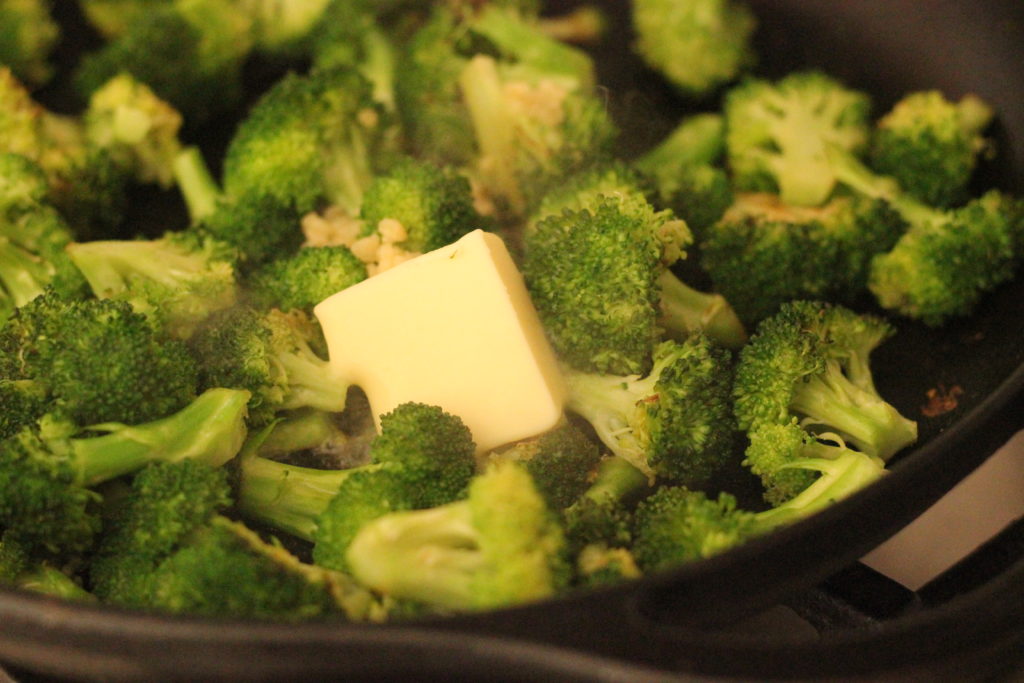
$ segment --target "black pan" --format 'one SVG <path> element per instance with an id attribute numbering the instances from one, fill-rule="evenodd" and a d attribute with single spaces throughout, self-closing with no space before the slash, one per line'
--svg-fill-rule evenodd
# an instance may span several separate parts
<path id="1" fill-rule="evenodd" d="M 421 678 L 512 680 L 652 680 L 727 674 L 757 679 L 773 676 L 917 676 L 923 681 L 971 670 L 1019 651 L 1024 640 L 1024 562 L 1019 561 L 989 585 L 937 609 L 890 621 L 877 629 L 807 637 L 773 630 L 753 635 L 728 629 L 730 623 L 812 585 L 848 565 L 925 510 L 1024 425 L 1024 280 L 1023 276 L 987 296 L 973 317 L 937 330 L 898 320 L 898 334 L 872 358 L 880 390 L 905 414 L 920 420 L 921 443 L 892 462 L 892 475 L 813 518 L 709 560 L 610 589 L 493 613 L 386 626 L 262 623 L 148 616 L 106 608 L 71 605 L 13 591 L 0 591 L 0 659 L 31 670 L 71 677 L 142 680 L 168 679 Z M 949 0 L 750 0 L 760 18 L 758 72 L 775 77 L 795 68 L 817 66 L 874 95 L 880 112 L 909 89 L 938 88 L 953 97 L 972 91 L 992 103 L 1000 115 L 994 132 L 1001 152 L 982 169 L 978 183 L 1024 194 L 1024 7 L 1016 0 L 961 1 Z M 613 39 L 596 51 L 612 111 L 624 121 L 624 138 L 637 149 L 656 141 L 680 115 L 694 108 L 646 73 L 629 54 L 624 1 L 605 2 L 616 26 Z M 961 388 L 957 408 L 933 419 L 921 415 L 930 389 Z"/>

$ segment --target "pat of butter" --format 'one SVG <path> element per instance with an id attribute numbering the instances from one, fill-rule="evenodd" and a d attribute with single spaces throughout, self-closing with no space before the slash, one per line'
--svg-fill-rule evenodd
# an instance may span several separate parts
<path id="1" fill-rule="evenodd" d="M 566 392 L 553 350 L 548 343 L 521 276 L 500 237 L 477 229 L 450 245 L 415 258 L 327 298 L 314 308 L 327 342 L 331 369 L 342 381 L 362 387 L 377 418 L 407 401 L 439 406 L 462 419 L 472 432 L 479 453 L 553 428 L 561 418 Z"/>

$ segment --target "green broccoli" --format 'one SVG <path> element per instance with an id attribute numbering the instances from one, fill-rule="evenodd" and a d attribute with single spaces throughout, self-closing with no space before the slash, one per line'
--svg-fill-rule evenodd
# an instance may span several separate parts
<path id="1" fill-rule="evenodd" d="M 410 252 L 425 253 L 450 244 L 474 229 L 486 227 L 486 223 L 474 208 L 472 192 L 468 178 L 451 168 L 406 157 L 386 172 L 376 177 L 366 190 L 360 212 L 363 223 L 363 237 L 380 232 L 382 221 L 394 222 L 390 228 L 400 227 L 406 238 L 392 241 L 399 247 Z"/>
<path id="2" fill-rule="evenodd" d="M 644 377 L 598 374 L 569 371 L 566 375 L 569 392 L 567 409 L 587 419 L 605 445 L 615 454 L 632 464 L 653 479 L 656 475 L 701 489 L 726 462 L 734 450 L 734 425 L 730 395 L 732 380 L 731 353 L 716 346 L 699 332 L 684 342 L 665 341 L 654 349 L 652 370 Z"/>
<path id="3" fill-rule="evenodd" d="M 726 93 L 723 109 L 725 119 L 728 163 L 736 188 L 747 191 L 778 192 L 785 204 L 816 207 L 826 201 L 833 191 L 837 180 L 825 148 L 833 146 L 855 153 L 862 152 L 868 141 L 870 100 L 865 94 L 848 88 L 833 78 L 817 71 L 793 73 L 776 82 L 750 78 Z"/>
<path id="4" fill-rule="evenodd" d="M 589 487 L 602 455 L 596 444 L 579 428 L 567 420 L 564 424 L 537 437 L 518 442 L 510 447 L 488 454 L 488 462 L 494 462 L 510 460 L 521 463 L 533 478 L 535 486 L 551 508 L 556 510 L 568 507 Z"/>
<path id="5" fill-rule="evenodd" d="M 264 194 L 261 189 L 243 189 L 239 195 L 229 195 L 223 192 L 210 173 L 199 149 L 192 145 L 180 150 L 171 163 L 174 178 L 185 202 L 191 221 L 190 231 L 216 240 L 232 247 L 237 251 L 240 269 L 250 270 L 270 259 L 283 253 L 291 253 L 298 249 L 303 239 L 298 210 L 289 202 L 274 194 Z"/>
<path id="6" fill-rule="evenodd" d="M 1013 276 L 1020 253 L 1017 201 L 994 189 L 958 208 L 943 210 L 924 205 L 904 192 L 892 178 L 876 175 L 855 157 L 837 148 L 829 148 L 829 157 L 835 174 L 842 183 L 858 194 L 887 202 L 910 226 L 890 251 L 876 256 L 870 266 L 868 286 L 882 307 L 936 327 L 952 317 L 969 314 L 982 295 Z"/>
<path id="7" fill-rule="evenodd" d="M 928 90 L 909 94 L 900 99 L 889 112 L 877 122 L 869 154 L 870 165 L 879 172 L 894 177 L 908 193 L 926 204 L 945 207 L 957 205 L 967 198 L 967 186 L 973 174 L 979 156 L 989 148 L 989 143 L 981 134 L 994 117 L 991 107 L 976 96 L 967 95 L 958 102 L 950 102 L 940 91 Z"/>
<path id="8" fill-rule="evenodd" d="M 0 321 L 9 317 L 17 307 L 26 305 L 50 287 L 72 298 L 79 293 L 84 282 L 75 270 L 64 249 L 72 240 L 71 231 L 58 212 L 51 205 L 44 203 L 17 212 L 11 211 L 6 219 L 0 218 Z"/>
<path id="9" fill-rule="evenodd" d="M 649 480 L 645 474 L 624 459 L 617 456 L 603 458 L 599 464 L 593 481 L 578 499 L 562 510 L 562 521 L 570 557 L 578 558 L 588 547 L 627 548 L 631 545 L 632 505 L 637 498 L 648 492 Z"/>
<path id="10" fill-rule="evenodd" d="M 230 503 L 230 488 L 224 471 L 199 462 L 185 462 L 152 464 L 135 477 L 131 492 L 119 502 L 97 549 L 90 576 L 97 593 L 110 603 L 182 613 L 292 620 L 341 614 L 354 618 L 365 618 L 372 606 L 372 596 L 342 576 L 301 562 L 278 544 L 265 541 L 243 525 L 220 516 Z"/>
<path id="11" fill-rule="evenodd" d="M 697 0 L 681 4 L 672 0 L 635 0 L 632 4 L 632 23 L 637 35 L 635 50 L 644 60 L 684 93 L 695 96 L 705 96 L 723 84 L 733 80 L 756 59 L 750 42 L 757 20 L 746 3 L 733 0 Z"/>
<path id="12" fill-rule="evenodd" d="M 0 585 L 64 599 L 90 602 L 95 600 L 95 596 L 88 592 L 70 575 L 53 566 L 47 560 L 34 557 L 30 548 L 20 541 L 12 531 L 7 530 L 0 537 Z"/>
<path id="13" fill-rule="evenodd" d="M 829 440 L 847 444 L 868 455 L 885 460 L 917 439 L 917 424 L 903 416 L 876 391 L 869 363 L 870 352 L 895 332 L 892 326 L 880 318 L 858 314 L 844 307 L 811 301 L 797 301 L 783 304 L 775 315 L 762 321 L 748 345 L 740 352 L 733 391 L 735 414 L 740 427 L 753 437 L 764 425 L 787 426 L 796 418 L 812 434 L 829 435 Z M 762 478 L 771 493 L 776 484 L 771 480 L 778 465 L 769 447 L 771 462 L 765 464 L 748 448 L 747 461 Z M 779 495 L 771 494 L 774 498 L 785 498 L 785 491 Z"/>
<path id="14" fill-rule="evenodd" d="M 58 209 L 80 239 L 88 239 L 110 233 L 120 224 L 125 210 L 127 174 L 115 161 L 110 151 L 90 144 L 81 121 L 77 118 L 54 113 L 42 107 L 6 67 L 0 66 L 0 148 L 6 153 L 24 156 L 41 167 L 47 179 L 49 201 Z"/>
<path id="15" fill-rule="evenodd" d="M 166 8 L 178 0 L 79 0 L 79 4 L 86 18 L 99 33 L 106 38 L 112 38 L 123 34 L 137 19 L 154 10 L 162 7 Z"/>
<path id="16" fill-rule="evenodd" d="M 262 96 L 239 126 L 227 149 L 222 180 L 225 193 L 231 196 L 243 196 L 250 192 L 276 198 L 283 204 L 293 206 L 299 215 L 329 203 L 340 206 L 351 216 L 357 215 L 365 191 L 373 177 L 385 148 L 386 115 L 372 97 L 370 85 L 358 72 L 341 67 L 314 71 L 306 75 L 290 74 L 277 82 Z"/>
<path id="17" fill-rule="evenodd" d="M 182 342 L 164 337 L 154 330 L 148 319 L 125 302 L 92 299 L 67 301 L 50 291 L 18 309 L 0 329 L 0 378 L 14 382 L 27 381 L 26 394 L 37 396 L 28 400 L 81 426 L 114 421 L 133 423 L 148 422 L 182 409 L 195 398 L 198 368 Z"/>
<path id="18" fill-rule="evenodd" d="M 299 310 L 311 313 L 314 306 L 328 297 L 367 278 L 367 267 L 348 247 L 341 245 L 329 246 L 309 246 L 300 249 L 296 252 L 267 262 L 253 272 L 246 281 L 247 294 L 255 304 L 262 308 L 276 307 L 284 311 Z"/>
<path id="19" fill-rule="evenodd" d="M 735 202 L 716 223 L 705 231 L 701 245 L 701 265 L 710 276 L 714 285 L 732 304 L 743 321 L 752 324 L 775 312 L 781 303 L 799 298 L 816 298 L 839 302 L 851 302 L 867 290 L 868 273 L 872 258 L 891 249 L 906 229 L 906 223 L 886 202 L 865 198 L 837 197 L 818 207 L 787 205 L 774 194 L 747 193 L 738 195 Z"/>
<path id="20" fill-rule="evenodd" d="M 241 390 L 215 389 L 202 394 L 182 410 L 159 420 L 133 425 L 112 422 L 89 426 L 87 436 L 75 436 L 65 423 L 44 420 L 37 426 L 27 427 L 0 443 L 0 524 L 15 531 L 24 542 L 54 551 L 80 551 L 90 547 L 99 525 L 97 505 L 100 496 L 89 487 L 140 469 L 150 462 L 173 462 L 191 458 L 219 466 L 235 456 L 245 437 L 244 415 L 249 393 Z"/>
<path id="21" fill-rule="evenodd" d="M 524 468 L 512 461 L 493 465 L 471 482 L 468 499 L 433 508 L 389 513 L 366 524 L 353 539 L 345 555 L 352 574 L 359 582 L 385 595 L 422 602 L 445 610 L 465 611 L 509 606 L 551 597 L 568 584 L 570 573 L 562 530 Z"/>
<path id="22" fill-rule="evenodd" d="M 206 316 L 235 305 L 237 293 L 235 269 L 236 253 L 229 245 L 199 234 L 187 232 L 170 232 L 159 238 L 148 240 L 114 240 L 71 243 L 66 248 L 72 261 L 82 273 L 96 297 L 129 301 L 135 309 L 152 317 L 160 327 L 173 336 L 187 339 Z"/>
<path id="23" fill-rule="evenodd" d="M 39 86 L 50 80 L 54 71 L 50 61 L 50 56 L 60 37 L 61 31 L 59 26 L 50 15 L 50 2 L 46 0 L 6 0 L 0 7 L 0 59 L 0 63 L 9 66 L 20 79 L 34 86 Z"/>
<path id="24" fill-rule="evenodd" d="M 738 507 L 735 497 L 723 492 L 716 499 L 683 487 L 663 487 L 639 504 L 635 516 L 633 553 L 638 564 L 646 572 L 663 570 L 718 554 L 755 536 L 763 534 L 811 515 L 858 491 L 885 474 L 884 465 L 877 459 L 856 451 L 844 449 L 827 457 L 804 457 L 788 461 L 784 467 L 804 472 L 816 477 L 811 484 L 786 502 L 762 512 L 749 512 Z"/>
<path id="25" fill-rule="evenodd" d="M 193 124 L 208 121 L 217 114 L 227 111 L 240 100 L 242 92 L 241 68 L 252 44 L 252 21 L 235 3 L 224 0 L 192 0 L 185 2 L 163 3 L 138 11 L 123 31 L 97 51 L 85 55 L 75 72 L 75 85 L 82 96 L 87 98 L 113 77 L 125 71 L 185 115 L 185 120 Z"/>
<path id="26" fill-rule="evenodd" d="M 165 188 L 170 187 L 174 180 L 173 163 L 182 146 L 177 135 L 182 124 L 182 115 L 166 102 L 157 97 L 149 87 L 126 73 L 121 73 L 108 81 L 92 93 L 83 119 L 86 141 L 97 148 L 108 150 L 117 164 L 128 172 L 140 183 L 156 183 Z"/>
<path id="27" fill-rule="evenodd" d="M 396 71 L 396 97 L 415 154 L 444 164 L 471 166 L 480 191 L 499 215 L 514 218 L 525 214 L 551 185 L 597 159 L 609 156 L 616 131 L 595 92 L 593 65 L 586 53 L 546 36 L 537 24 L 514 9 L 490 4 L 477 11 L 460 12 L 448 7 L 439 7 L 410 41 Z"/>
<path id="28" fill-rule="evenodd" d="M 538 222 L 535 229 L 526 233 L 522 272 L 549 339 L 564 361 L 577 370 L 625 375 L 642 373 L 649 369 L 651 353 L 665 329 L 672 338 L 684 339 L 698 328 L 726 346 L 740 346 L 746 339 L 744 328 L 727 302 L 719 295 L 701 293 L 686 285 L 665 266 L 679 256 L 689 234 L 682 222 L 670 220 L 672 214 L 658 213 L 636 195 L 619 198 L 603 195 L 592 209 L 567 210 Z"/>
<path id="29" fill-rule="evenodd" d="M 278 412 L 309 407 L 329 412 L 341 412 L 345 407 L 348 387 L 331 375 L 328 363 L 313 350 L 320 335 L 319 329 L 309 316 L 300 311 L 282 312 L 275 309 L 265 312 L 242 306 L 237 306 L 213 314 L 198 329 L 189 342 L 193 354 L 198 361 L 200 384 L 203 388 L 226 387 L 245 389 L 252 394 L 249 406 L 249 424 L 256 428 L 268 424 Z"/>
<path id="30" fill-rule="evenodd" d="M 43 384 L 31 380 L 3 378 L 4 373 L 0 371 L 0 403 L 4 408 L 0 415 L 0 441 L 16 433 L 23 428 L 32 424 L 46 413 L 49 403 L 46 388 Z"/>
<path id="31" fill-rule="evenodd" d="M 259 443 L 250 443 L 239 463 L 238 505 L 244 515 L 309 541 L 316 540 L 321 564 L 331 548 L 340 548 L 339 559 L 355 530 L 347 531 L 341 527 L 351 523 L 352 510 L 365 509 L 364 505 L 418 507 L 447 503 L 461 495 L 475 469 L 475 446 L 468 430 L 460 419 L 436 407 L 406 402 L 380 418 L 380 432 L 369 445 L 370 464 L 347 469 L 318 469 L 273 461 L 259 453 Z"/>

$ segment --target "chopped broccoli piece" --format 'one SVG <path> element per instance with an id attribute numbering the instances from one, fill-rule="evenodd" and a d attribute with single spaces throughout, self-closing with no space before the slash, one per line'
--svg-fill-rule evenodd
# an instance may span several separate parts
<path id="1" fill-rule="evenodd" d="M 237 306 L 214 314 L 197 330 L 189 343 L 199 364 L 200 383 L 204 388 L 225 387 L 245 389 L 251 392 L 248 421 L 254 427 L 261 427 L 270 422 L 278 412 L 308 407 L 330 412 L 341 412 L 345 406 L 348 387 L 329 372 L 328 362 L 314 352 L 310 344 L 315 345 L 321 331 L 307 315 L 297 310 L 285 313 L 275 309 L 265 312 L 242 306 Z"/>
<path id="2" fill-rule="evenodd" d="M 305 247 L 292 254 L 269 261 L 252 273 L 247 281 L 248 294 L 256 304 L 263 308 L 275 307 L 285 311 L 300 310 L 311 313 L 314 306 L 328 297 L 367 278 L 367 266 L 345 245 L 317 247 Z"/>
<path id="3" fill-rule="evenodd" d="M 728 160 L 735 184 L 740 190 L 778 192 L 785 203 L 802 206 L 817 206 L 827 200 L 836 185 L 836 177 L 826 149 L 832 145 L 855 154 L 862 151 L 869 139 L 868 119 L 870 100 L 865 94 L 848 88 L 835 79 L 820 72 L 794 72 L 775 83 L 757 78 L 748 80 L 730 90 L 725 96 L 724 109 Z"/>
<path id="4" fill-rule="evenodd" d="M 940 91 L 930 90 L 908 94 L 898 101 L 890 111 L 879 120 L 873 136 L 869 157 L 871 166 L 879 172 L 894 177 L 908 193 L 927 204 L 944 207 L 957 205 L 967 198 L 967 186 L 974 172 L 979 156 L 989 148 L 989 143 L 981 134 L 993 118 L 993 110 L 977 96 L 967 95 L 958 102 L 950 102 Z"/>
<path id="5" fill-rule="evenodd" d="M 317 540 L 321 560 L 335 547 L 337 562 L 343 562 L 343 551 L 355 530 L 348 531 L 349 517 L 367 506 L 420 507 L 450 502 L 462 494 L 475 469 L 475 446 L 468 430 L 460 419 L 434 406 L 406 402 L 380 418 L 380 432 L 370 444 L 370 464 L 348 469 L 318 469 L 276 462 L 260 455 L 257 448 L 249 448 L 240 461 L 239 508 L 250 518 L 258 520 L 306 540 Z"/>
<path id="6" fill-rule="evenodd" d="M 881 318 L 857 314 L 843 307 L 809 301 L 796 301 L 782 305 L 777 313 L 762 322 L 748 345 L 740 353 L 734 386 L 735 412 L 740 427 L 753 436 L 765 425 L 788 426 L 795 418 L 800 420 L 801 428 L 843 444 L 847 443 L 870 456 L 886 460 L 917 439 L 917 424 L 904 417 L 876 391 L 869 364 L 870 352 L 895 331 Z M 771 480 L 778 463 L 765 465 L 748 450 L 748 459 L 770 490 L 776 484 Z M 779 450 L 796 453 L 798 449 L 779 444 Z M 768 440 L 769 456 L 774 458 L 771 444 Z"/>
<path id="7" fill-rule="evenodd" d="M 640 578 L 642 574 L 631 551 L 627 548 L 617 547 L 609 547 L 602 544 L 594 544 L 584 547 L 576 558 L 575 575 L 576 585 L 591 588 L 615 584 L 627 580 Z"/>
<path id="8" fill-rule="evenodd" d="M 683 342 L 665 341 L 655 348 L 652 370 L 644 377 L 597 374 L 569 371 L 566 376 L 569 388 L 568 409 L 587 419 L 603 443 L 613 452 L 652 478 L 657 475 L 698 488 L 704 486 L 715 472 L 721 469 L 733 452 L 735 430 L 730 397 L 732 382 L 731 353 L 715 346 L 700 333 Z"/>
<path id="9" fill-rule="evenodd" d="M 649 482 L 646 475 L 627 461 L 617 456 L 604 458 L 598 466 L 594 480 L 584 493 L 569 506 L 562 510 L 562 518 L 570 557 L 578 557 L 589 545 L 616 548 L 630 547 L 632 518 L 631 504 L 635 498 L 647 491 Z"/>
<path id="10" fill-rule="evenodd" d="M 182 147 L 177 136 L 182 124 L 181 113 L 156 96 L 148 86 L 126 73 L 121 73 L 104 84 L 91 95 L 83 120 L 87 142 L 98 148 L 108 150 L 118 165 L 129 171 L 139 183 L 157 183 L 167 189 L 173 182 L 173 162 Z"/>
<path id="11" fill-rule="evenodd" d="M 193 0 L 163 4 L 138 12 L 125 30 L 97 51 L 84 56 L 75 75 L 75 84 L 83 97 L 88 97 L 105 83 L 122 72 L 127 72 L 181 112 L 188 122 L 198 124 L 228 110 L 241 100 L 241 66 L 251 47 L 251 21 L 234 3 L 223 0 Z"/>
<path id="12" fill-rule="evenodd" d="M 906 222 L 885 202 L 864 198 L 837 197 L 818 207 L 785 205 L 776 194 L 740 194 L 719 221 L 705 231 L 701 246 L 701 265 L 709 274 L 716 289 L 724 294 L 745 322 L 752 324 L 775 312 L 781 303 L 799 298 L 816 298 L 849 303 L 866 291 L 869 266 L 873 257 L 891 249 L 906 229 Z"/>
<path id="13" fill-rule="evenodd" d="M 922 321 L 935 327 L 952 317 L 970 314 L 982 294 L 1013 277 L 1019 252 L 1018 202 L 994 189 L 958 208 L 943 210 L 924 205 L 904 192 L 892 178 L 876 175 L 855 157 L 837 148 L 829 148 L 829 156 L 834 172 L 842 183 L 858 194 L 888 202 L 910 226 L 890 251 L 876 256 L 871 263 L 868 286 L 882 307 Z"/>
<path id="14" fill-rule="evenodd" d="M 139 17 L 162 6 L 166 7 L 177 0 L 79 0 L 79 4 L 86 18 L 104 37 L 111 38 L 123 34 Z"/>
<path id="15" fill-rule="evenodd" d="M 35 86 L 44 84 L 52 77 L 54 70 L 49 60 L 52 52 L 60 37 L 61 31 L 59 26 L 50 15 L 50 4 L 48 0 L 6 0 L 0 7 L 0 63 L 8 66 L 22 80 Z"/>
<path id="16" fill-rule="evenodd" d="M 474 229 L 486 227 L 484 219 L 476 212 L 468 178 L 449 167 L 440 167 L 430 162 L 406 158 L 371 182 L 364 196 L 360 216 L 364 224 L 363 236 L 379 232 L 382 221 L 395 221 L 407 236 L 394 243 L 408 252 L 424 253 L 446 246 Z"/>
<path id="17" fill-rule="evenodd" d="M 564 555 L 565 543 L 561 528 L 535 488 L 529 474 L 517 463 L 508 462 L 494 465 L 471 482 L 468 499 L 429 509 L 389 513 L 368 523 L 358 533 L 347 550 L 347 561 L 355 578 L 375 591 L 401 599 L 409 599 L 449 610 L 465 611 L 513 605 L 550 597 L 569 582 L 570 571 Z"/>
<path id="18" fill-rule="evenodd" d="M 173 462 L 189 459 L 220 465 L 235 456 L 245 437 L 244 415 L 249 392 L 215 388 L 203 394 L 184 409 L 165 418 L 137 425 L 110 423 L 89 426 L 90 432 L 107 432 L 99 436 L 67 437 L 65 426 L 47 421 L 38 426 L 28 427 L 0 443 L 0 521 L 6 529 L 15 529 L 19 537 L 28 543 L 54 551 L 88 549 L 98 528 L 98 495 L 89 487 L 137 470 L 152 462 Z"/>
<path id="19" fill-rule="evenodd" d="M 376 164 L 386 141 L 382 140 L 387 116 L 373 100 L 369 83 L 359 73 L 345 67 L 313 71 L 306 75 L 290 74 L 273 85 L 252 108 L 230 142 L 224 162 L 223 185 L 227 195 L 240 196 L 253 191 L 258 196 L 276 197 L 282 204 L 293 206 L 300 215 L 329 203 L 341 206 L 351 215 L 357 215 L 365 191 L 377 170 Z"/>
<path id="20" fill-rule="evenodd" d="M 153 240 L 121 240 L 78 242 L 68 245 L 67 251 L 97 297 L 129 301 L 135 309 L 148 314 L 171 335 L 187 339 L 206 316 L 234 305 L 236 299 L 235 252 L 227 245 L 214 239 L 187 232 L 172 232 Z"/>
<path id="21" fill-rule="evenodd" d="M 637 562 L 644 571 L 659 571 L 715 555 L 756 536 L 809 516 L 856 492 L 885 474 L 884 465 L 877 459 L 857 451 L 836 448 L 837 452 L 820 457 L 808 456 L 788 461 L 783 467 L 806 473 L 815 479 L 795 496 L 773 508 L 757 513 L 739 509 L 735 498 L 727 493 L 720 493 L 717 499 L 683 487 L 663 487 L 639 504 L 635 517 L 633 550 Z M 794 425 L 796 432 L 804 432 Z"/>
<path id="22" fill-rule="evenodd" d="M 48 412 L 55 412 L 79 425 L 116 421 L 132 423 L 148 422 L 182 409 L 194 399 L 197 385 L 197 371 L 195 362 L 182 342 L 164 337 L 155 331 L 145 316 L 135 311 L 125 302 L 92 299 L 65 301 L 51 291 L 17 310 L 14 315 L 0 330 L 0 376 L 8 380 L 31 380 L 29 392 L 44 396 Z"/>
<path id="23" fill-rule="evenodd" d="M 571 422 L 566 422 L 558 427 L 537 437 L 519 442 L 508 448 L 488 454 L 489 462 L 510 460 L 521 463 L 533 478 L 535 486 L 552 509 L 561 509 L 569 506 L 589 487 L 602 455 L 600 450 L 592 440 Z"/>
<path id="24" fill-rule="evenodd" d="M 756 26 L 756 19 L 746 3 L 733 0 L 697 0 L 681 3 L 670 0 L 635 0 L 632 4 L 632 23 L 637 35 L 635 50 L 644 60 L 683 92 L 695 96 L 707 95 L 721 85 L 733 80 L 756 60 L 750 41 Z"/>

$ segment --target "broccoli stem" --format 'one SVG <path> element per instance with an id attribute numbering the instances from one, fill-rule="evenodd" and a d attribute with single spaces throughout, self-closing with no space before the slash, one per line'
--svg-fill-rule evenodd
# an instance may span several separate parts
<path id="1" fill-rule="evenodd" d="M 518 213 L 524 208 L 525 203 L 516 178 L 513 153 L 515 133 L 513 124 L 505 108 L 502 84 L 495 59 L 484 55 L 475 55 L 460 74 L 459 83 L 473 126 L 479 150 L 481 172 L 487 176 L 489 186 Z"/>
<path id="2" fill-rule="evenodd" d="M 29 591 L 67 600 L 92 602 L 96 600 L 95 596 L 85 590 L 64 573 L 55 568 L 45 565 L 41 565 L 17 577 L 15 584 L 18 588 Z"/>
<path id="3" fill-rule="evenodd" d="M 246 435 L 245 419 L 250 393 L 244 390 L 216 388 L 205 392 L 182 410 L 165 418 L 135 426 L 113 423 L 89 426 L 90 430 L 110 432 L 102 436 L 70 439 L 70 447 L 77 469 L 77 484 L 88 487 L 137 470 L 152 461 L 178 462 L 189 458 L 219 467 L 235 456 L 241 447 Z"/>
<path id="4" fill-rule="evenodd" d="M 716 293 L 708 294 L 697 291 L 687 285 L 667 269 L 660 276 L 658 281 L 661 291 L 660 306 L 661 314 L 660 323 L 665 329 L 668 336 L 678 341 L 683 341 L 696 331 L 701 330 L 711 339 L 727 348 L 737 349 L 743 346 L 748 338 L 744 326 L 726 299 L 721 295 Z"/>
<path id="5" fill-rule="evenodd" d="M 634 162 L 635 167 L 648 175 L 657 177 L 668 169 L 674 170 L 687 166 L 697 166 L 716 162 L 722 155 L 725 147 L 724 128 L 724 120 L 721 114 L 705 113 L 691 116 L 682 121 L 662 142 L 646 152 Z"/>
<path id="6" fill-rule="evenodd" d="M 649 477 L 623 458 L 615 457 L 606 458 L 600 463 L 595 480 L 581 497 L 598 502 L 609 500 L 621 501 L 647 486 Z"/>
<path id="7" fill-rule="evenodd" d="M 279 462 L 250 453 L 248 443 L 247 451 L 240 460 L 240 480 L 237 498 L 237 505 L 240 512 L 249 518 L 263 522 L 307 541 L 314 541 L 317 526 L 317 520 L 337 493 L 343 481 L 356 469 L 330 470 L 302 467 Z M 365 465 L 357 470 L 377 469 L 380 465 Z"/>
<path id="8" fill-rule="evenodd" d="M 172 167 L 175 180 L 185 202 L 192 223 L 197 223 L 215 212 L 221 191 L 209 170 L 198 147 L 190 146 L 181 150 L 174 158 Z"/>
<path id="9" fill-rule="evenodd" d="M 900 415 L 893 406 L 876 394 L 856 385 L 847 378 L 836 361 L 829 361 L 825 372 L 799 384 L 790 403 L 790 408 L 796 412 L 837 431 L 861 451 L 885 460 L 917 439 L 917 424 Z"/>
<path id="10" fill-rule="evenodd" d="M 49 281 L 51 277 L 42 262 L 23 249 L 14 244 L 4 237 L 0 236 L 0 284 L 10 298 L 15 307 L 19 307 L 29 302 L 43 292 L 43 284 Z"/>
<path id="11" fill-rule="evenodd" d="M 321 359 L 306 345 L 295 351 L 277 354 L 275 358 L 287 378 L 289 390 L 280 407 L 285 410 L 308 407 L 328 412 L 341 412 L 345 408 L 349 383 L 339 380 L 329 369 L 329 364 Z"/>
<path id="12" fill-rule="evenodd" d="M 318 410 L 303 410 L 276 422 L 272 431 L 259 446 L 260 455 L 271 458 L 301 451 L 320 448 L 332 444 L 341 445 L 347 440 L 347 436 L 337 425 L 334 414 Z"/>
<path id="13" fill-rule="evenodd" d="M 798 495 L 777 507 L 755 514 L 755 525 L 762 533 L 809 516 L 854 493 L 886 474 L 883 463 L 878 459 L 857 451 L 843 450 L 840 456 L 833 458 L 805 458 L 785 464 L 781 468 L 802 469 L 819 472 L 820 476 Z"/>
<path id="14" fill-rule="evenodd" d="M 637 375 L 621 376 L 569 371 L 565 373 L 569 396 L 567 408 L 589 421 L 599 439 L 619 458 L 650 476 L 654 476 L 647 462 L 644 445 L 640 442 L 630 422 L 631 417 L 637 403 L 653 393 L 660 369 L 655 367 L 645 380 Z"/>
<path id="15" fill-rule="evenodd" d="M 472 509 L 468 501 L 460 501 L 433 508 L 387 514 L 364 527 L 351 543 L 346 556 L 354 574 L 361 582 L 387 594 L 392 594 L 444 608 L 465 609 L 476 605 L 473 581 L 474 573 L 486 563 L 479 549 L 478 532 L 473 524 Z"/>

